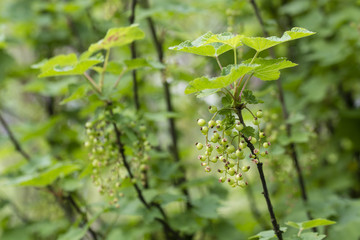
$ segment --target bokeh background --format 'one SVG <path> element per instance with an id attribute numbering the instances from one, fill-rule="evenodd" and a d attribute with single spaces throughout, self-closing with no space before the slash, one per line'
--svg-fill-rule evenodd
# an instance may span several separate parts
<path id="1" fill-rule="evenodd" d="M 53 239 L 94 239 L 85 222 L 90 222 L 99 239 L 164 239 L 160 225 L 154 222 L 154 213 L 144 209 L 131 187 L 124 190 L 128 193 L 121 199 L 119 208 L 110 205 L 106 196 L 99 195 L 90 178 L 88 154 L 83 145 L 85 140 L 85 122 L 92 118 L 99 103 L 87 92 L 74 94 L 74 88 L 87 84 L 84 77 L 37 78 L 39 72 L 31 65 L 59 54 L 75 53 L 80 54 L 91 44 L 101 39 L 109 28 L 130 25 L 131 1 L 117 0 L 75 0 L 71 1 L 39 0 L 0 0 L 0 114 L 31 161 L 18 152 L 11 141 L 2 123 L 0 127 L 0 240 Z M 265 103 L 253 109 L 261 108 L 265 112 L 266 128 L 272 139 L 271 157 L 264 164 L 275 211 L 282 227 L 288 221 L 300 222 L 307 220 L 305 208 L 311 211 L 313 216 L 335 220 L 336 224 L 319 230 L 330 240 L 360 240 L 360 109 L 360 0 L 257 0 L 259 10 L 264 20 L 264 26 L 271 36 L 279 36 L 296 25 L 318 33 L 311 37 L 284 44 L 273 49 L 276 56 L 289 58 L 300 66 L 282 72 L 281 78 L 289 118 L 284 120 L 276 82 L 253 81 L 249 87 Z M 190 235 L 195 239 L 245 239 L 263 230 L 272 229 L 256 171 L 250 171 L 248 189 L 233 188 L 217 182 L 217 172 L 205 173 L 199 163 L 194 143 L 203 139 L 195 119 L 211 117 L 206 107 L 211 104 L 221 107 L 220 98 L 215 96 L 200 99 L 183 93 L 188 81 L 203 75 L 213 76 L 220 75 L 215 59 L 170 51 L 168 47 L 196 38 L 209 31 L 219 33 L 228 31 L 249 36 L 263 36 L 263 32 L 250 1 L 240 0 L 227 1 L 154 0 L 150 2 L 143 0 L 136 5 L 135 21 L 145 33 L 145 38 L 136 42 L 136 52 L 139 57 L 159 62 L 148 19 L 152 20 L 164 53 L 165 76 L 170 88 L 173 111 L 167 111 L 163 80 L 164 72 L 149 68 L 137 70 L 137 78 L 139 85 L 140 107 L 147 124 L 149 139 L 153 148 L 149 176 L 151 188 L 145 191 L 145 197 L 162 199 L 162 205 L 170 217 L 169 222 L 177 230 Z M 307 187 L 308 203 L 305 207 L 298 187 L 297 176 L 289 151 L 289 144 L 295 144 Z M 118 89 L 119 102 L 127 109 L 134 109 L 131 73 L 123 77 Z M 46 186 L 21 186 L 20 182 L 26 179 L 52 178 L 43 174 L 63 163 L 76 165 L 76 170 L 65 168 L 49 173 L 55 178 Z M 168 117 L 175 119 L 180 162 L 174 162 Z M 131 58 L 130 47 L 125 46 L 112 51 L 111 59 L 120 62 Z M 187 209 L 182 188 L 188 189 L 193 209 Z M 255 53 L 249 48 L 240 48 L 240 57 L 249 58 Z M 233 56 L 231 51 L 219 57 L 223 64 L 231 63 Z M 183 173 L 187 179 L 181 186 L 172 184 Z M 286 123 L 292 124 L 292 136 L 286 134 Z M 63 102 L 68 96 L 74 96 L 69 101 Z M 289 229 L 289 234 L 297 232 Z"/>

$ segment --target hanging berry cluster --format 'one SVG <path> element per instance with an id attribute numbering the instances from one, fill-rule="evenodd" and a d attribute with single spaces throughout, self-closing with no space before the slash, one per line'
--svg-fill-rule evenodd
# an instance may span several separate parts
<path id="1" fill-rule="evenodd" d="M 126 168 L 125 170 L 123 159 L 119 151 L 118 145 L 111 121 L 109 119 L 110 113 L 106 113 L 101 115 L 96 119 L 85 124 L 87 139 L 84 144 L 89 151 L 88 155 L 93 169 L 91 178 L 94 184 L 98 189 L 99 193 L 106 196 L 110 199 L 109 204 L 119 208 L 119 197 L 123 197 L 124 195 L 121 191 L 124 180 L 133 184 L 140 180 L 145 187 L 147 181 L 146 177 L 148 169 L 148 162 L 150 158 L 148 153 L 151 148 L 150 144 L 147 140 L 146 129 L 145 125 L 141 125 L 136 129 L 137 123 L 133 121 L 123 126 L 129 130 L 128 135 L 132 135 L 131 140 L 127 139 L 127 142 L 131 142 L 130 147 L 126 147 L 126 154 L 132 156 L 129 162 L 132 177 L 130 177 Z"/>
<path id="2" fill-rule="evenodd" d="M 204 143 L 197 142 L 195 145 L 198 150 L 205 150 L 198 158 L 201 162 L 201 166 L 203 166 L 206 172 L 212 172 L 212 164 L 220 163 L 221 167 L 216 170 L 222 175 L 219 179 L 220 183 L 228 182 L 229 185 L 233 187 L 245 187 L 248 183 L 245 177 L 245 173 L 249 171 L 251 161 L 246 161 L 247 157 L 256 164 L 259 162 L 259 158 L 268 156 L 268 151 L 267 150 L 271 144 L 266 139 L 266 135 L 260 128 L 260 120 L 263 116 L 263 113 L 260 109 L 255 115 L 250 111 L 253 117 L 252 123 L 257 127 L 257 134 L 249 133 L 253 128 L 244 126 L 244 124 L 232 114 L 227 114 L 223 120 L 215 120 L 215 118 L 221 110 L 218 111 L 216 106 L 210 106 L 209 111 L 214 116 L 207 122 L 203 119 L 198 119 L 197 123 L 200 127 L 200 131 L 205 137 Z M 247 150 L 248 141 L 256 148 L 253 151 Z"/>

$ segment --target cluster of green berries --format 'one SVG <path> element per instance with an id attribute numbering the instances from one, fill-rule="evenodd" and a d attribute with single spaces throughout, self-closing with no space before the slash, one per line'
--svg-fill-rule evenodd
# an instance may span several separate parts
<path id="1" fill-rule="evenodd" d="M 258 128 L 257 135 L 259 137 L 250 136 L 246 136 L 245 126 L 238 120 L 237 120 L 232 116 L 227 116 L 222 120 L 214 120 L 218 112 L 217 108 L 214 106 L 210 106 L 209 111 L 213 116 L 210 121 L 207 122 L 203 119 L 198 119 L 197 123 L 200 127 L 200 131 L 205 137 L 205 143 L 196 142 L 195 145 L 197 149 L 204 152 L 198 156 L 198 161 L 199 159 L 206 172 L 212 172 L 212 164 L 220 167 L 216 170 L 222 175 L 219 179 L 220 183 L 228 182 L 229 185 L 233 187 L 245 187 L 248 183 L 245 179 L 245 173 L 249 171 L 251 161 L 257 164 L 259 161 L 260 157 L 265 157 L 269 154 L 267 150 L 271 144 L 267 141 L 265 141 L 266 137 L 265 133 L 260 130 L 260 120 L 264 114 L 260 109 L 254 116 L 252 123 Z M 251 144 L 255 147 L 254 151 L 250 151 L 248 144 Z"/>
<path id="2" fill-rule="evenodd" d="M 106 121 L 104 115 L 100 115 L 98 119 L 85 124 L 87 139 L 84 144 L 89 151 L 89 159 L 93 168 L 91 177 L 100 194 L 105 195 L 110 199 L 110 204 L 119 207 L 118 201 L 123 195 L 119 190 L 123 177 L 121 169 L 122 165 L 122 159 L 116 147 L 112 130 L 110 125 Z"/>
<path id="3" fill-rule="evenodd" d="M 123 160 L 121 156 L 112 124 L 106 120 L 105 115 L 101 115 L 95 120 L 85 124 L 87 139 L 84 144 L 88 151 L 89 159 L 93 168 L 91 177 L 94 184 L 98 189 L 99 193 L 106 196 L 110 199 L 109 204 L 119 208 L 119 198 L 124 195 L 121 191 L 122 183 L 125 179 L 129 179 L 128 173 L 123 165 Z M 141 125 L 135 134 L 139 138 L 132 144 L 131 148 L 126 148 L 132 153 L 126 154 L 132 156 L 131 160 L 128 163 L 133 174 L 132 183 L 136 183 L 139 178 L 144 185 L 146 180 L 146 173 L 148 169 L 148 162 L 150 158 L 148 152 L 151 148 L 150 144 L 146 139 L 146 127 Z M 134 121 L 124 127 L 135 129 L 137 125 Z"/>

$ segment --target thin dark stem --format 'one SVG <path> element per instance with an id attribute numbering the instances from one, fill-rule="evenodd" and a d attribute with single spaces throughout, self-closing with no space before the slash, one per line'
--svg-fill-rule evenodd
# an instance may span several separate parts
<path id="1" fill-rule="evenodd" d="M 2 116 L 0 111 L 0 121 L 9 137 L 14 146 L 16 150 L 17 151 L 28 161 L 32 160 L 31 159 L 28 153 L 25 152 L 15 137 L 7 123 L 3 117 Z"/>
<path id="2" fill-rule="evenodd" d="M 258 161 L 257 166 L 257 167 L 260 177 L 263 189 L 263 194 L 265 198 L 270 216 L 274 231 L 279 240 L 282 240 L 282 232 L 278 223 L 274 212 L 267 186 L 265 176 L 263 170 L 263 163 L 259 161 Z M 241 106 L 236 106 L 236 113 L 241 123 L 245 126 L 247 126 L 246 125 L 243 119 L 242 113 L 243 105 L 239 105 Z M 248 147 L 253 155 L 256 156 L 254 152 L 255 148 L 253 144 L 245 137 L 244 138 Z M 256 159 L 259 160 L 257 156 Z"/>
<path id="3" fill-rule="evenodd" d="M 140 109 L 140 104 L 138 91 L 137 72 L 138 71 L 134 70 L 132 71 L 133 87 L 133 91 L 135 107 L 137 111 Z M 137 3 L 137 0 L 132 0 L 131 3 L 131 14 L 129 18 L 129 23 L 132 24 L 135 22 L 135 11 Z M 131 59 L 136 59 L 137 56 L 136 51 L 136 43 L 134 42 L 132 42 L 130 46 L 131 55 Z"/>
<path id="4" fill-rule="evenodd" d="M 159 204 L 151 202 L 152 203 L 148 203 L 145 198 L 142 192 L 142 191 L 137 183 L 134 183 L 133 185 L 137 194 L 137 196 L 143 205 L 148 209 L 149 209 L 153 206 L 155 206 L 160 212 L 163 218 L 164 219 L 158 218 L 154 218 L 161 224 L 162 224 L 167 239 L 182 239 L 177 231 L 173 230 L 167 222 L 167 217 L 164 210 L 162 208 Z M 113 122 L 112 124 L 113 126 L 116 138 L 116 142 L 118 147 L 118 150 L 122 158 L 123 163 L 130 178 L 130 179 L 134 179 L 134 175 L 133 174 L 130 166 L 126 158 L 124 145 L 121 140 L 121 136 L 122 134 L 115 123 Z M 111 107 L 109 109 L 110 114 L 113 115 L 113 113 Z M 109 106 L 113 103 L 108 103 Z"/>
<path id="5" fill-rule="evenodd" d="M 147 17 L 147 21 L 150 28 L 151 35 L 155 46 L 158 57 L 160 63 L 164 64 L 164 57 L 163 44 L 158 37 L 156 30 L 155 25 L 151 17 Z M 180 158 L 178 148 L 178 138 L 175 125 L 175 120 L 172 116 L 168 118 L 169 126 L 169 131 L 171 136 L 172 144 L 171 150 L 174 158 L 176 162 L 180 162 Z M 161 69 L 161 75 L 164 92 L 166 102 L 167 112 L 173 112 L 173 107 L 171 97 L 170 87 L 168 82 L 166 78 L 166 73 L 165 69 Z M 177 184 L 181 184 L 186 182 L 185 169 L 181 164 L 179 168 L 184 175 L 178 180 Z M 191 208 L 190 197 L 188 190 L 184 187 L 183 192 L 187 198 L 187 208 Z M 146 0 L 145 3 L 146 8 L 149 8 L 148 0 Z"/>
<path id="6" fill-rule="evenodd" d="M 309 204 L 308 203 L 308 199 L 305 182 L 303 176 L 302 169 L 299 162 L 298 155 L 295 144 L 291 143 L 289 146 L 290 155 L 293 161 L 293 163 L 297 172 L 298 181 L 300 188 L 302 199 L 305 205 Z M 277 86 L 279 94 L 279 98 L 281 105 L 284 120 L 286 121 L 289 117 L 289 115 L 285 100 L 283 87 L 282 86 L 281 79 L 277 79 Z M 269 33 L 267 31 L 259 9 L 255 1 L 256 0 L 249 0 L 253 8 L 259 23 L 260 23 L 263 33 L 265 37 L 269 37 Z M 291 136 L 292 129 L 292 125 L 290 123 L 286 123 L 286 131 L 288 136 Z M 313 219 L 311 213 L 307 208 L 306 213 L 309 220 Z M 275 58 L 275 55 L 273 51 L 269 51 L 272 58 Z M 315 232 L 318 230 L 315 228 L 311 229 Z"/>

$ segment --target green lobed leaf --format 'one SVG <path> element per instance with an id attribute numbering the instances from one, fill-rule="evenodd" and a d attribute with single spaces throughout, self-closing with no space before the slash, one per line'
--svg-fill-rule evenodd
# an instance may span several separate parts
<path id="1" fill-rule="evenodd" d="M 207 32 L 207 33 L 201 36 L 195 40 L 194 41 L 190 41 L 188 40 L 179 44 L 175 46 L 169 47 L 170 50 L 174 50 L 179 51 L 191 53 L 204 56 L 216 57 L 232 49 L 231 45 L 224 44 L 220 42 L 206 42 L 210 39 L 216 35 L 211 32 Z"/>
<path id="2" fill-rule="evenodd" d="M 250 126 L 247 126 L 241 131 L 246 137 L 253 136 L 254 138 L 255 134 L 255 130 L 254 128 Z"/>
<path id="3" fill-rule="evenodd" d="M 134 24 L 128 27 L 113 28 L 109 29 L 107 33 L 104 38 L 98 41 L 97 43 L 91 44 L 88 50 L 91 53 L 104 49 L 107 50 L 113 47 L 117 47 L 129 44 L 134 41 L 137 40 L 144 38 L 145 35 L 143 31 L 139 28 L 137 24 Z"/>
<path id="4" fill-rule="evenodd" d="M 254 70 L 254 76 L 262 80 L 266 81 L 273 80 L 277 80 L 280 76 L 280 72 L 279 70 L 292 67 L 297 66 L 297 64 L 290 61 L 285 58 L 274 59 L 270 59 L 258 58 L 253 61 L 253 63 L 259 65 Z M 249 63 L 251 62 L 250 58 L 249 60 L 244 61 L 244 63 Z"/>
<path id="5" fill-rule="evenodd" d="M 233 49 L 243 45 L 241 41 L 241 39 L 244 37 L 241 35 L 235 35 L 231 33 L 227 32 L 224 33 L 218 34 L 217 34 L 210 37 L 206 42 L 206 44 L 213 43 L 222 43 L 229 46 Z"/>
<path id="6" fill-rule="evenodd" d="M 320 226 L 331 225 L 337 223 L 335 222 L 330 220 L 319 218 L 318 219 L 308 220 L 310 221 L 298 222 L 292 222 L 290 221 L 286 223 L 286 225 L 291 226 L 298 229 L 304 230 Z"/>
<path id="7" fill-rule="evenodd" d="M 263 101 L 259 99 L 254 96 L 252 91 L 247 89 L 245 89 L 242 94 L 241 97 L 242 97 L 242 101 L 243 101 L 248 104 L 254 104 L 263 103 Z"/>
<path id="8" fill-rule="evenodd" d="M 72 75 L 81 75 L 94 65 L 101 63 L 103 59 L 101 55 L 97 55 L 93 57 L 86 59 L 78 61 L 76 54 L 69 54 L 67 55 L 60 55 L 52 58 L 45 62 L 43 60 L 41 63 L 31 66 L 34 68 L 40 68 L 40 75 L 37 77 L 49 77 L 53 76 Z"/>
<path id="9" fill-rule="evenodd" d="M 189 82 L 189 84 L 185 90 L 185 94 L 188 94 L 208 89 L 215 89 L 222 88 L 226 87 L 235 81 L 255 68 L 258 65 L 241 64 L 239 65 L 230 65 L 225 68 L 228 70 L 224 70 L 222 71 L 228 73 L 227 75 L 213 78 L 201 77 Z"/>
<path id="10" fill-rule="evenodd" d="M 249 239 L 260 240 L 269 240 L 275 238 L 276 238 L 276 236 L 274 230 L 267 230 L 269 231 L 264 231 L 260 232 L 256 235 L 250 237 Z M 287 228 L 286 227 L 282 227 L 279 229 L 283 232 L 286 232 Z"/>
<path id="11" fill-rule="evenodd" d="M 318 233 L 308 232 L 309 233 L 305 233 L 301 234 L 300 239 L 303 240 L 321 240 L 325 238 L 327 236 L 322 234 L 320 236 Z"/>
<path id="12" fill-rule="evenodd" d="M 80 168 L 78 165 L 74 164 L 69 164 L 58 163 L 46 170 L 40 173 L 29 175 L 22 176 L 10 182 L 12 184 L 14 184 L 20 186 L 33 186 L 42 187 L 50 184 L 55 181 L 58 177 L 62 177 L 67 175 L 79 169 Z"/>
<path id="13" fill-rule="evenodd" d="M 242 43 L 254 49 L 258 52 L 260 52 L 267 49 L 282 43 L 293 40 L 309 36 L 315 34 L 315 32 L 310 31 L 304 28 L 297 27 L 293 27 L 290 31 L 286 31 L 281 38 L 274 36 L 265 38 L 263 37 L 243 37 L 242 39 Z"/>
<path id="14" fill-rule="evenodd" d="M 309 229 L 315 227 L 329 225 L 335 224 L 337 222 L 325 219 L 318 218 L 318 219 L 309 220 L 309 221 L 302 222 L 302 228 L 305 229 Z"/>

